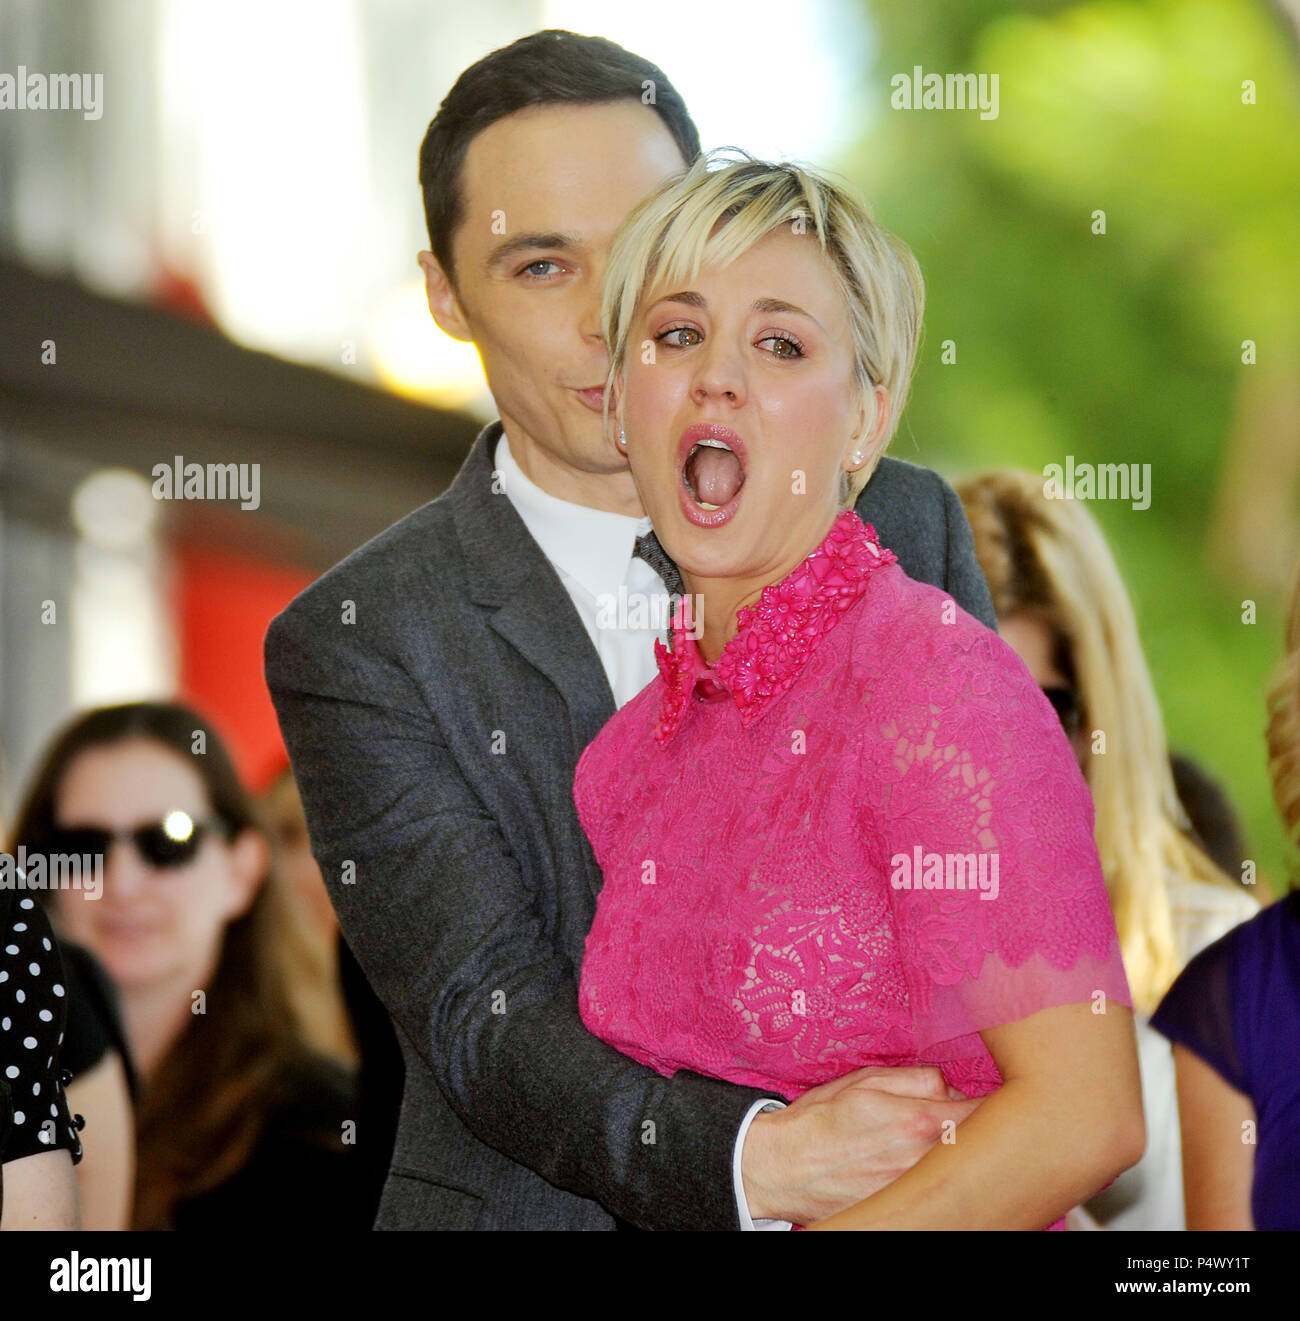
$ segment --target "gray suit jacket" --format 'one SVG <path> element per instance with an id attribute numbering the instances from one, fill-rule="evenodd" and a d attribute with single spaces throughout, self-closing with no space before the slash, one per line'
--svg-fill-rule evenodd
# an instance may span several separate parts
<path id="1" fill-rule="evenodd" d="M 587 1033 L 578 1013 L 576 986 L 601 877 L 572 805 L 572 780 L 578 756 L 616 710 L 606 676 L 568 594 L 506 497 L 490 490 L 498 425 L 481 432 L 451 488 L 350 555 L 301 594 L 271 624 L 265 643 L 266 675 L 306 811 L 310 835 L 348 943 L 395 1022 L 405 1059 L 406 1079 L 396 1145 L 375 1228 L 613 1228 L 617 1220 L 645 1228 L 737 1229 L 731 1160 L 739 1123 L 760 1092 L 684 1071 L 667 1080 Z M 927 469 L 886 459 L 857 506 L 911 574 L 947 588 L 962 607 L 990 622 L 993 616 L 961 507 L 951 489 Z"/>

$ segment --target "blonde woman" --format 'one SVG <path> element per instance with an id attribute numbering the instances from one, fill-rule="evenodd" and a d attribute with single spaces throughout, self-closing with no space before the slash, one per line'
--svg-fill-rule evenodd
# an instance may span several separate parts
<path id="1" fill-rule="evenodd" d="M 920 331 L 923 284 L 914 259 L 845 188 L 809 169 L 712 155 L 650 197 L 621 230 L 606 268 L 603 319 L 610 355 L 611 420 L 645 508 L 686 589 L 671 626 L 671 650 L 656 644 L 660 676 L 621 708 L 581 756 L 574 798 L 604 878 L 582 968 L 578 1005 L 591 1032 L 667 1076 L 683 1068 L 765 1089 L 787 1101 L 863 1066 L 938 1064 L 950 1086 L 984 1101 L 963 1124 L 896 1181 L 816 1228 L 1048 1227 L 1140 1155 L 1143 1133 L 1129 997 L 1097 857 L 1086 787 L 1053 711 L 1011 648 L 933 587 L 910 580 L 851 506 L 891 437 L 907 391 Z M 764 1217 L 766 1189 L 745 1185 L 752 1213 Z M 643 1133 L 631 1133 L 628 1160 L 643 1159 Z"/>
<path id="2" fill-rule="evenodd" d="M 1211 945 L 1191 962 L 1160 1005 L 1151 1023 L 1173 1043 L 1182 1131 L 1183 1168 L 1187 1227 L 1193 1229 L 1300 1230 L 1300 890 L 1293 891 Z M 1268 694 L 1267 752 L 1275 801 L 1290 843 L 1300 847 L 1300 562 L 1291 595 L 1285 656 Z"/>
<path id="3" fill-rule="evenodd" d="M 1185 963 L 1202 948 L 1258 910 L 1253 899 L 1217 867 L 1189 835 L 1174 786 L 1162 717 L 1140 643 L 1134 612 L 1113 557 L 1095 521 L 1082 503 L 1047 498 L 1041 476 L 1021 471 L 995 471 L 957 485 L 972 528 L 976 554 L 992 593 L 1000 635 L 1018 652 L 1060 716 L 1089 785 L 1096 810 L 1095 834 L 1134 999 L 1148 1133 L 1146 1156 L 1089 1209 L 1111 1229 L 1179 1229 L 1183 1223 L 1177 1107 L 1169 1046 L 1146 1020 Z"/>

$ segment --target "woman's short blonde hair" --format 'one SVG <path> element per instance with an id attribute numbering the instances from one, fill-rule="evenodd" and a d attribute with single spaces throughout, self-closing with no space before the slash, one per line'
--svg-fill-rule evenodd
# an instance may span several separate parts
<path id="1" fill-rule="evenodd" d="M 890 395 L 890 415 L 882 444 L 862 468 L 847 476 L 841 503 L 853 505 L 893 435 L 907 395 L 921 333 L 925 285 L 917 262 L 907 245 L 874 221 L 866 204 L 848 187 L 809 167 L 789 162 L 769 163 L 729 147 L 702 155 L 685 173 L 670 180 L 637 207 L 616 238 L 605 273 L 601 316 L 610 356 L 609 387 L 624 370 L 636 308 L 654 280 L 674 285 L 692 279 L 705 264 L 726 266 L 770 233 L 787 224 L 815 237 L 830 264 L 848 312 L 855 348 L 855 380 L 871 420 L 876 416 L 871 394 L 876 385 L 885 385 Z"/>

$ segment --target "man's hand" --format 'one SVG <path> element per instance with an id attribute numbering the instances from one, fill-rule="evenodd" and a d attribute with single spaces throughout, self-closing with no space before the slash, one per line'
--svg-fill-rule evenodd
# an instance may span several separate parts
<path id="1" fill-rule="evenodd" d="M 806 1092 L 785 1109 L 758 1114 L 747 1133 L 742 1154 L 742 1174 L 751 1216 L 810 1224 L 851 1206 L 891 1183 L 923 1157 L 940 1138 L 945 1120 L 960 1124 L 981 1103 L 948 1087 L 937 1067 L 866 1067 Z"/>

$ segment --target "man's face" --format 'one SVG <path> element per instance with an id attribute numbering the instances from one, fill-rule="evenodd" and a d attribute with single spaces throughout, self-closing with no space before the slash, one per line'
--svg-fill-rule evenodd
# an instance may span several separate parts
<path id="1" fill-rule="evenodd" d="M 639 201 L 686 165 L 676 143 L 654 111 L 632 100 L 597 105 L 533 108 L 508 116 L 479 133 L 470 144 L 461 169 L 462 220 L 453 240 L 454 289 L 430 253 L 422 253 L 431 310 L 442 330 L 475 343 L 516 458 L 532 479 L 556 496 L 602 507 L 640 512 L 626 460 L 602 433 L 601 396 L 608 361 L 599 323 L 601 284 L 608 252 L 618 228 Z"/>

